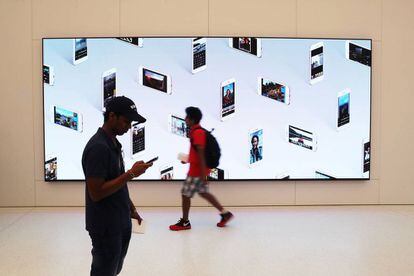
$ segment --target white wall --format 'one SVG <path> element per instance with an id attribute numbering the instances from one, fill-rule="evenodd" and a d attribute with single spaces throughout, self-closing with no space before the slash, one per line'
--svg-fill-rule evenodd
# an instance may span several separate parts
<path id="1" fill-rule="evenodd" d="M 261 0 L 251 1 L 229 0 L 59 0 L 0 0 L 0 42 L 1 57 L 0 74 L 3 85 L 0 103 L 0 206 L 80 206 L 84 204 L 84 184 L 80 182 L 44 183 L 43 178 L 42 93 L 41 62 L 41 37 L 89 36 L 202 35 L 305 37 L 322 37 L 373 38 L 372 138 L 372 181 L 306 182 L 252 182 L 212 184 L 211 189 L 225 205 L 274 205 L 339 204 L 383 204 L 414 203 L 414 176 L 411 158 L 414 154 L 414 129 L 411 117 L 414 113 L 411 109 L 414 92 L 410 81 L 414 74 L 414 20 L 412 16 L 414 1 L 406 0 L 312 0 Z M 180 202 L 180 183 L 167 184 L 150 182 L 129 185 L 131 194 L 136 205 L 149 206 L 178 206 Z M 205 202 L 197 198 L 193 205 L 206 206 Z"/>

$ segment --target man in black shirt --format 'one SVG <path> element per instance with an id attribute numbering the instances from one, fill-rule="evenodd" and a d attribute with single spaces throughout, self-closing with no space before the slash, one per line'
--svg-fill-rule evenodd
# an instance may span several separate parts
<path id="1" fill-rule="evenodd" d="M 132 100 L 125 97 L 116 97 L 107 103 L 104 115 L 104 124 L 90 140 L 85 147 L 82 158 L 82 165 L 86 181 L 85 195 L 86 207 L 86 228 L 92 240 L 92 256 L 91 275 L 116 275 L 121 271 L 124 259 L 126 255 L 131 235 L 131 218 L 137 219 L 141 224 L 141 219 L 129 196 L 127 182 L 144 173 L 148 167 L 152 166 L 152 162 L 148 164 L 138 160 L 126 173 L 122 155 L 122 146 L 116 138 L 117 135 L 123 135 L 130 129 L 132 121 L 145 122 L 145 118 L 139 115 Z"/>

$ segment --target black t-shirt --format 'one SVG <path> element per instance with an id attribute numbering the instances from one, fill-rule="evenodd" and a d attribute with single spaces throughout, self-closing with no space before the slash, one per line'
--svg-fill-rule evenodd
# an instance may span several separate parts
<path id="1" fill-rule="evenodd" d="M 119 190 L 113 194 L 97 202 L 93 202 L 88 191 L 87 185 L 85 185 L 86 218 L 86 230 L 93 233 L 118 233 L 126 228 L 131 227 L 130 212 L 130 204 L 129 193 L 127 185 L 124 186 Z M 122 146 L 118 141 L 114 142 L 105 132 L 101 127 L 97 132 L 88 142 L 83 152 L 82 161 L 82 165 L 85 177 L 99 177 L 103 178 L 107 181 L 114 179 L 121 175 L 125 172 L 122 154 Z"/>

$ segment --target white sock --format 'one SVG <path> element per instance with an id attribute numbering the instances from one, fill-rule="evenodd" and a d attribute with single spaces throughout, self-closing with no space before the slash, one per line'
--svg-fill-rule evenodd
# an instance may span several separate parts
<path id="1" fill-rule="evenodd" d="M 221 212 L 221 214 L 224 214 L 228 212 L 226 209 L 223 209 Z"/>

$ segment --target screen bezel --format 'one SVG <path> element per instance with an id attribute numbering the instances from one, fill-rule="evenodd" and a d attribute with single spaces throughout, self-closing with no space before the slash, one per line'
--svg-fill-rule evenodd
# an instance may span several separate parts
<path id="1" fill-rule="evenodd" d="M 179 116 L 174 114 L 170 114 L 168 118 L 169 122 L 169 129 L 170 133 L 171 133 L 180 137 L 184 137 L 184 138 L 188 137 L 189 131 L 188 127 L 185 121 L 185 118 L 183 118 Z M 173 131 L 173 120 L 176 119 L 178 121 L 183 121 L 186 127 L 185 134 L 186 136 L 181 135 L 174 132 Z"/>
<path id="2" fill-rule="evenodd" d="M 349 40 L 347 41 L 346 42 L 346 50 L 345 54 L 347 59 L 365 66 L 372 67 L 372 48 L 371 46 L 371 50 L 364 47 L 360 45 Z M 351 44 L 356 47 L 358 47 L 362 49 L 362 51 L 370 51 L 370 61 L 369 59 L 370 64 L 366 64 L 361 62 L 357 60 L 352 59 L 350 55 L 350 48 L 351 50 L 350 44 Z"/>
<path id="3" fill-rule="evenodd" d="M 374 54 L 373 43 L 373 39 L 369 38 L 349 37 L 330 37 L 326 38 L 322 37 L 285 37 L 258 36 L 254 38 L 267 39 L 289 39 L 302 40 L 306 39 L 311 40 L 323 40 L 327 41 L 332 40 L 339 40 L 348 41 L 360 40 L 369 41 L 371 48 L 371 55 L 370 78 L 369 80 L 370 84 L 370 88 L 369 92 L 370 96 L 370 108 L 369 112 L 370 116 L 369 122 L 369 134 L 371 144 L 372 142 L 372 80 L 373 60 Z M 266 182 L 272 181 L 277 182 L 283 181 L 287 182 L 294 181 L 311 181 L 309 182 L 320 181 L 367 181 L 371 180 L 372 170 L 372 165 L 369 172 L 368 170 L 368 178 L 360 177 L 329 179 L 301 178 L 277 179 L 278 178 L 255 179 L 225 179 L 218 182 L 249 182 L 253 181 Z M 44 56 L 44 40 L 53 39 L 73 39 L 77 38 L 96 39 L 115 39 L 120 38 L 115 36 L 96 36 L 68 37 L 62 36 L 64 37 L 42 37 L 42 53 L 41 76 L 40 76 L 42 84 L 42 95 L 43 117 L 44 118 L 47 111 L 45 107 L 44 92 L 43 72 Z M 149 38 L 187 38 L 191 39 L 195 37 L 231 39 L 233 37 L 225 36 L 207 36 L 199 35 L 197 36 L 193 35 L 191 36 L 137 36 L 142 39 Z M 67 179 L 48 181 L 44 178 L 45 182 L 85 182 L 85 179 Z M 132 179 L 133 182 L 142 181 L 147 182 L 162 181 L 159 179 Z M 43 135 L 43 166 L 46 159 L 45 136 Z M 173 179 L 167 181 L 177 182 L 181 183 L 184 179 Z M 371 147 L 370 160 L 372 164 L 373 154 L 372 144 Z M 45 122 L 44 119 L 42 121 L 43 133 L 45 133 Z"/>
<path id="4" fill-rule="evenodd" d="M 131 138 L 130 136 L 131 142 L 131 158 L 133 159 L 138 156 L 142 155 L 146 150 L 145 131 L 145 123 L 141 124 L 142 123 L 133 123 L 131 126 L 130 132 Z M 144 133 L 144 149 L 140 151 L 135 153 L 133 152 L 134 136 L 134 130 L 136 129 L 139 131 L 143 131 Z"/>
<path id="5" fill-rule="evenodd" d="M 288 86 L 280 82 L 272 80 L 272 79 L 265 77 L 258 77 L 258 81 L 257 94 L 263 97 L 270 99 L 270 100 L 278 102 L 282 104 L 290 105 L 290 90 Z M 284 102 L 274 99 L 270 97 L 266 96 L 263 95 L 263 81 L 266 80 L 267 80 L 272 82 L 285 88 L 284 100 L 286 100 Z"/>
<path id="6" fill-rule="evenodd" d="M 363 176 L 366 175 L 370 176 L 371 175 L 372 163 L 371 164 L 372 156 L 372 147 L 371 140 L 365 139 L 364 138 L 362 145 L 362 174 Z M 368 144 L 369 144 L 369 155 L 370 153 L 368 166 L 369 167 L 367 171 L 365 171 L 365 145 Z"/>
<path id="7" fill-rule="evenodd" d="M 291 125 L 289 124 L 286 129 L 287 135 L 287 139 L 288 143 L 294 146 L 296 146 L 303 149 L 315 152 L 317 149 L 317 137 L 315 133 L 297 126 Z M 297 130 L 307 133 L 312 136 L 312 147 L 311 149 L 297 144 L 290 141 L 290 133 L 289 131 L 291 127 Z"/>
<path id="8" fill-rule="evenodd" d="M 87 40 L 90 38 L 84 37 L 79 37 L 81 38 L 73 38 L 73 64 L 76 65 L 77 65 L 87 60 L 88 58 L 88 44 Z M 76 51 L 77 53 L 76 44 L 76 40 L 79 39 L 77 40 L 84 39 L 85 39 L 85 43 L 86 55 L 80 58 L 76 59 Z M 42 46 L 42 50 L 43 52 L 43 48 Z M 43 37 L 42 41 L 44 39 Z"/>
<path id="9" fill-rule="evenodd" d="M 73 131 L 78 132 L 82 132 L 83 130 L 83 125 L 82 114 L 81 114 L 77 111 L 68 109 L 65 107 L 54 105 L 52 107 L 52 113 L 51 115 L 52 123 Z M 56 114 L 57 114 L 56 110 L 57 108 L 61 109 L 65 111 L 70 112 L 77 115 L 77 128 L 75 129 L 56 123 Z"/>
<path id="10" fill-rule="evenodd" d="M 236 80 L 233 78 L 227 80 L 222 82 L 220 85 L 220 112 L 221 120 L 223 121 L 234 116 L 235 116 L 236 110 Z M 226 115 L 223 115 L 223 113 L 224 107 L 223 109 L 224 101 L 224 88 L 232 83 L 233 93 L 233 103 L 229 106 L 224 108 L 232 107 L 231 112 L 232 113 L 227 112 Z"/>
<path id="11" fill-rule="evenodd" d="M 351 90 L 349 89 L 345 89 L 338 93 L 337 98 L 337 128 L 338 130 L 343 129 L 350 126 L 351 120 Z M 339 120 L 341 119 L 340 114 L 340 107 L 341 109 L 340 101 L 343 96 L 348 96 L 348 103 L 347 101 L 348 108 L 348 122 L 345 123 L 341 125 L 339 125 Z"/>
<path id="12" fill-rule="evenodd" d="M 50 164 L 52 162 L 56 163 L 55 176 L 57 179 L 57 173 L 58 169 L 57 164 L 57 157 L 56 155 L 52 155 L 47 157 L 46 156 L 43 168 L 44 170 L 44 175 L 45 179 L 46 179 L 46 165 Z M 60 181 L 56 179 L 47 179 L 49 180 L 45 180 L 46 181 L 51 182 L 56 181 Z"/>
<path id="13" fill-rule="evenodd" d="M 106 99 L 105 98 L 105 85 L 106 83 L 105 78 L 110 76 L 114 75 L 115 88 L 112 95 L 109 97 L 107 98 L 109 99 L 113 97 L 116 97 L 117 83 L 116 76 L 117 72 L 116 68 L 112 68 L 112 69 L 106 71 L 102 73 L 101 81 L 102 83 L 102 110 L 105 111 L 105 103 Z"/>
<path id="14" fill-rule="evenodd" d="M 166 94 L 171 94 L 171 80 L 170 76 L 148 68 L 144 66 L 140 66 L 139 69 L 139 73 L 140 83 L 141 85 L 151 89 L 153 89 Z M 162 81 L 165 82 L 165 91 L 160 89 L 155 88 L 144 84 L 145 74 L 146 70 L 148 72 L 162 76 L 163 76 L 164 80 Z"/>
<path id="15" fill-rule="evenodd" d="M 192 39 L 192 73 L 194 74 L 204 70 L 207 68 L 207 38 L 205 37 L 198 37 Z M 201 43 L 205 44 L 205 62 L 202 66 L 195 68 L 194 67 L 194 48 L 196 43 Z"/>
<path id="16" fill-rule="evenodd" d="M 323 80 L 325 75 L 324 72 L 324 61 L 325 59 L 324 54 L 324 50 L 325 46 L 323 42 L 319 42 L 314 44 L 313 43 L 310 47 L 309 54 L 309 76 L 310 80 L 309 81 L 311 85 L 312 85 L 319 82 Z M 322 71 L 321 69 L 322 74 L 320 76 L 312 78 L 313 74 L 312 73 L 312 56 L 313 58 L 312 51 L 322 48 L 321 55 L 322 53 Z"/>
<path id="17" fill-rule="evenodd" d="M 253 168 L 260 165 L 263 162 L 265 149 L 264 148 L 263 144 L 264 130 L 262 127 L 260 127 L 253 129 L 249 130 L 248 137 L 249 146 L 248 149 L 248 156 L 247 161 L 248 159 L 248 164 L 249 168 Z M 261 146 L 262 148 L 262 154 L 261 159 L 251 163 L 250 161 L 251 155 L 250 151 L 251 151 L 252 144 L 251 142 L 253 138 L 254 135 L 259 132 L 260 132 L 260 136 L 258 136 L 259 140 L 259 142 L 258 146 Z"/>
<path id="18" fill-rule="evenodd" d="M 327 173 L 322 172 L 319 170 L 315 170 L 315 175 L 318 174 L 321 176 L 325 176 L 327 178 L 315 178 L 320 180 L 324 179 L 331 180 L 337 179 L 331 175 L 325 174 Z"/>
<path id="19" fill-rule="evenodd" d="M 262 57 L 262 48 L 261 39 L 264 38 L 268 38 L 266 37 L 230 37 L 228 43 L 230 48 L 234 49 L 235 50 L 240 51 L 247 54 L 260 58 Z M 240 38 L 246 38 L 255 39 L 256 47 L 256 53 L 254 53 L 252 52 L 253 44 L 253 40 L 250 41 L 251 45 L 250 51 L 245 50 L 240 48 Z M 237 39 L 237 47 L 235 47 L 234 43 L 234 39 Z"/>
<path id="20" fill-rule="evenodd" d="M 172 181 L 174 176 L 174 166 L 172 165 L 165 165 L 159 168 L 160 175 L 160 179 L 159 180 L 163 182 L 166 181 Z M 170 173 L 172 174 L 172 178 L 170 179 L 162 179 L 164 173 L 165 176 L 165 173 Z"/>

